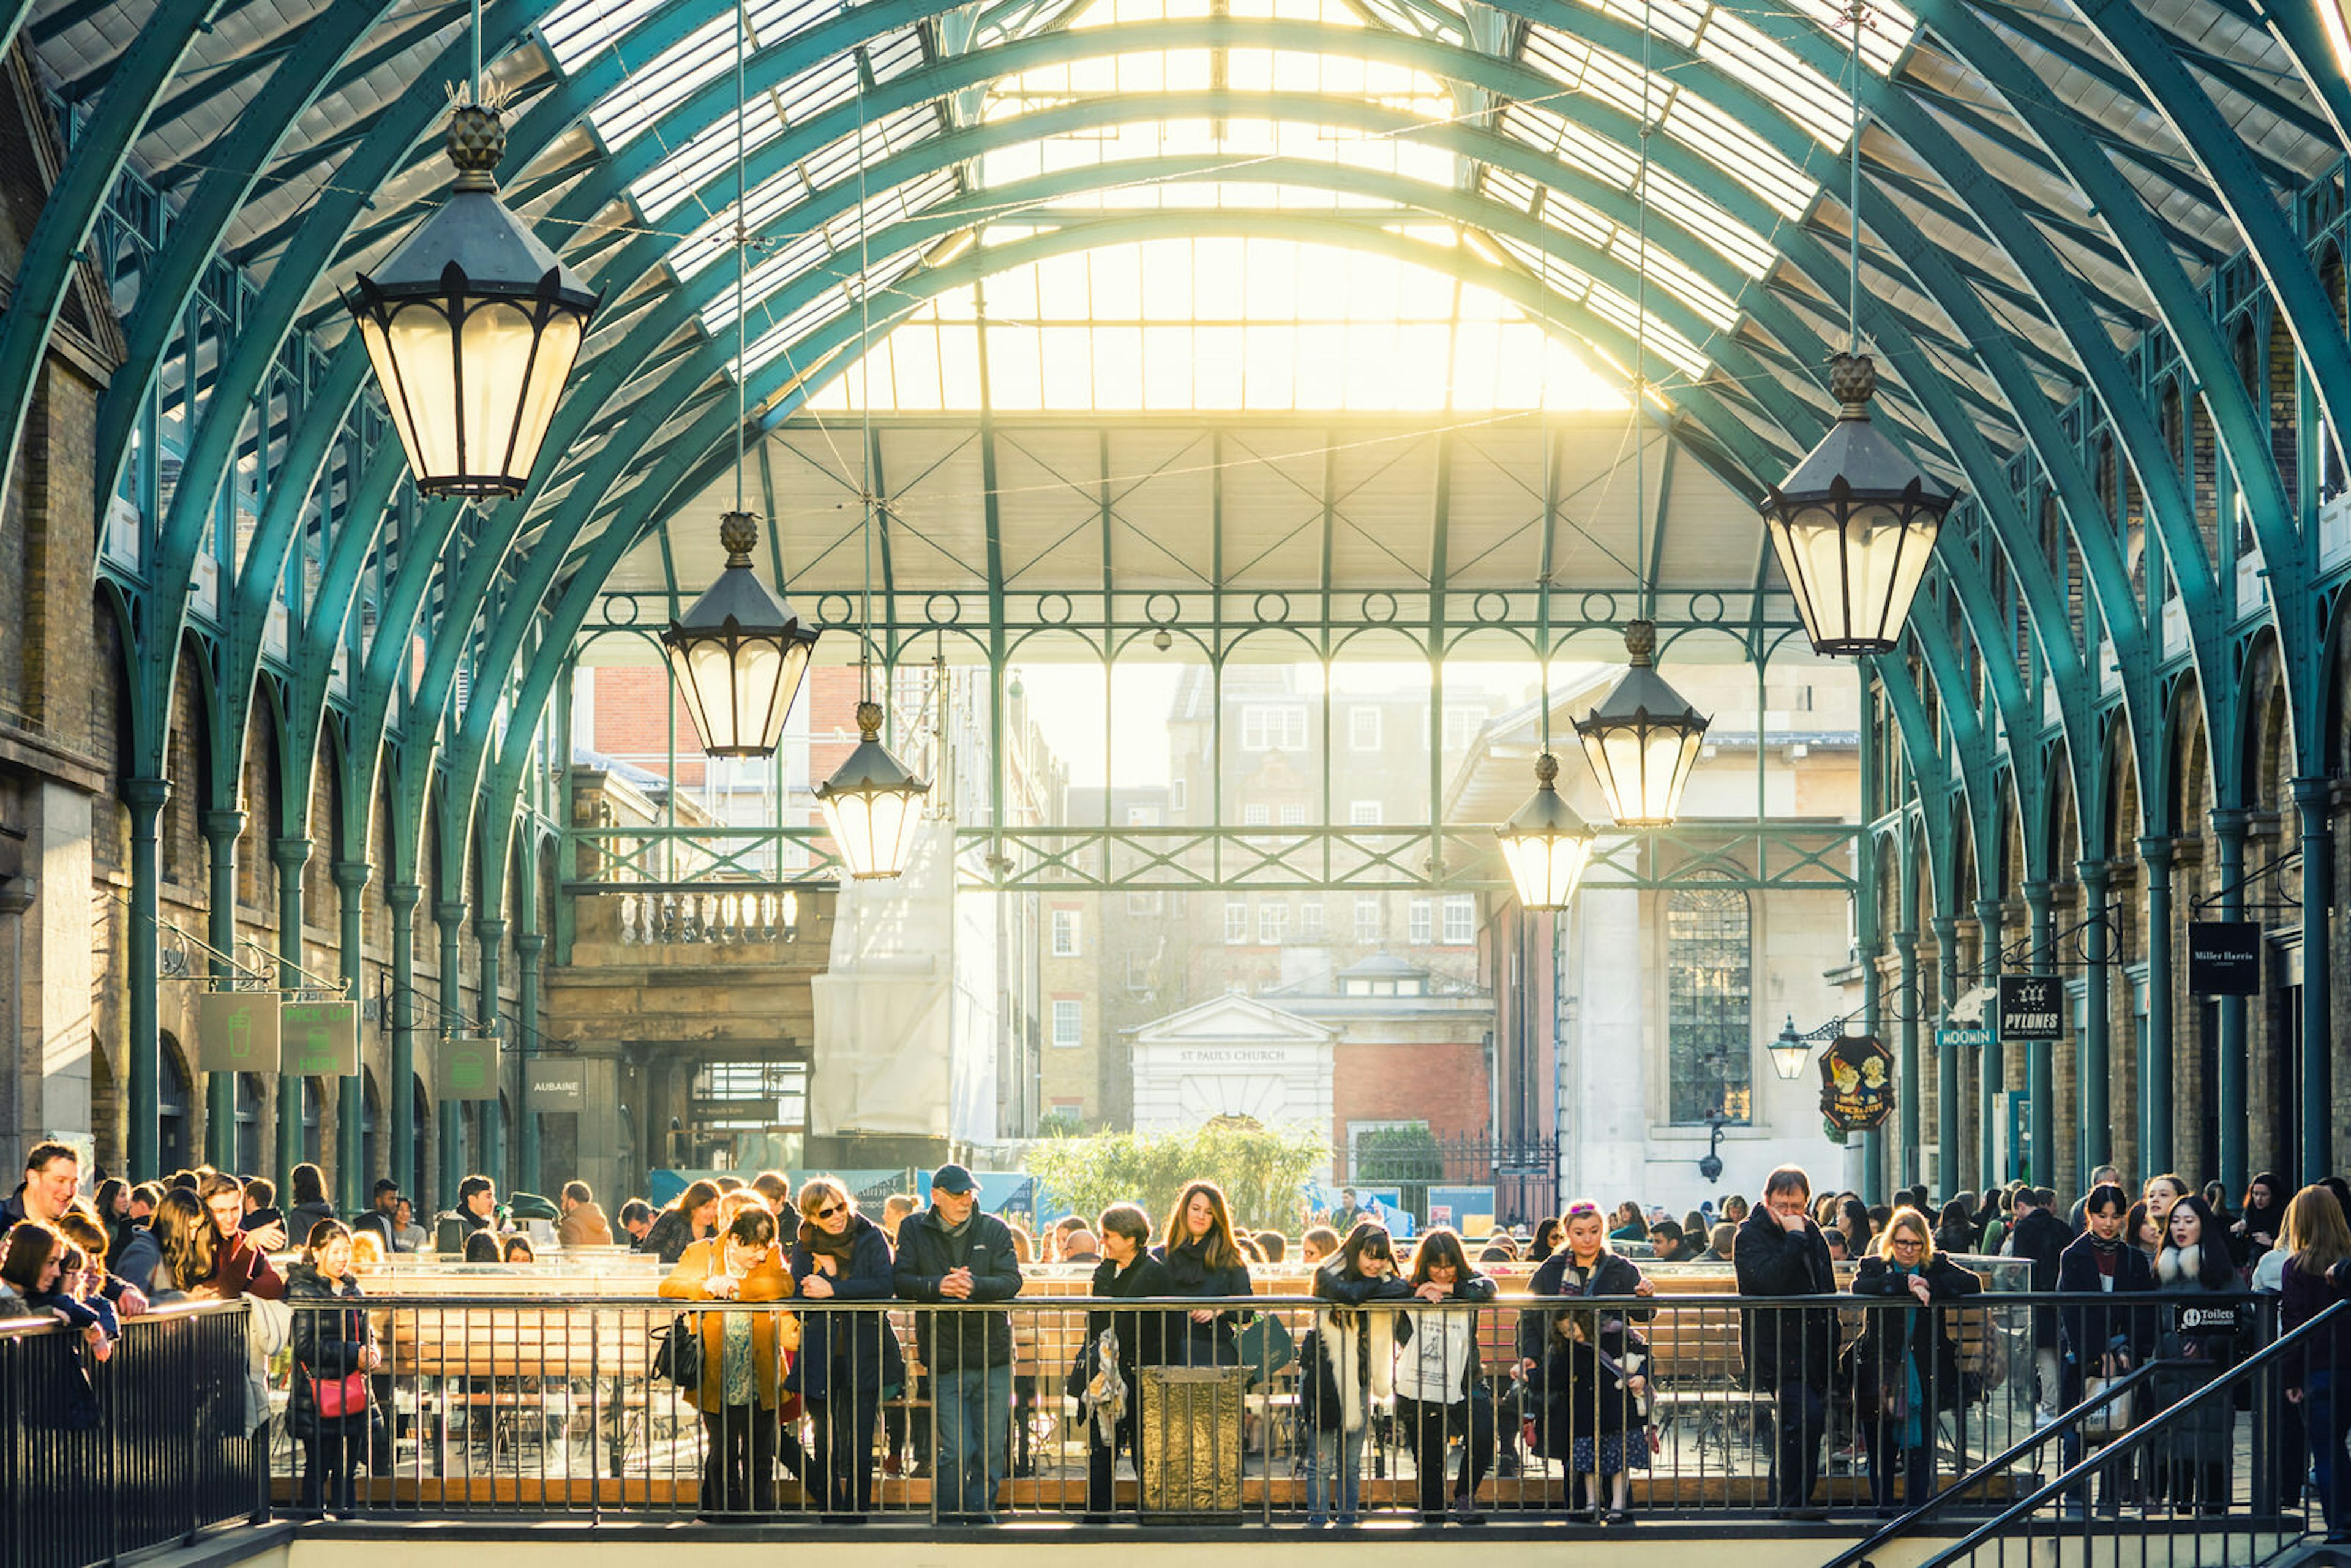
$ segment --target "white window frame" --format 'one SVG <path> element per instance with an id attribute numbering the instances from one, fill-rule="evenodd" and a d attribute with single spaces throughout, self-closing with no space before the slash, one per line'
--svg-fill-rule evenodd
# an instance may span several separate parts
<path id="1" fill-rule="evenodd" d="M 1302 803 L 1285 803 L 1279 808 L 1279 824 L 1286 828 L 1301 827 L 1307 824 L 1307 807 Z"/>
<path id="2" fill-rule="evenodd" d="M 1325 909 L 1321 898 L 1310 896 L 1299 909 L 1298 939 L 1302 942 L 1321 943 L 1325 937 Z"/>
<path id="3" fill-rule="evenodd" d="M 1358 896 L 1355 902 L 1354 921 L 1354 939 L 1361 944 L 1379 941 L 1384 925 L 1384 901 L 1378 894 Z"/>
<path id="4" fill-rule="evenodd" d="M 1057 958 L 1077 957 L 1081 956 L 1081 912 L 1073 909 L 1055 909 L 1050 911 L 1051 925 L 1051 956 Z"/>
<path id="5" fill-rule="evenodd" d="M 1228 900 L 1225 904 L 1225 923 L 1224 940 L 1227 945 L 1246 945 L 1249 937 L 1249 907 L 1246 900 Z"/>
<path id="6" fill-rule="evenodd" d="M 1434 899 L 1416 895 L 1409 900 L 1407 909 L 1407 945 L 1416 946 L 1431 946 L 1434 939 Z"/>
<path id="7" fill-rule="evenodd" d="M 1081 1000 L 1054 999 L 1050 1004 L 1051 1042 L 1056 1049 L 1077 1049 L 1083 1045 L 1083 1004 Z"/>
<path id="8" fill-rule="evenodd" d="M 1265 802 L 1250 802 L 1243 804 L 1241 823 L 1245 827 L 1263 827 L 1271 825 L 1270 807 Z"/>
<path id="9" fill-rule="evenodd" d="M 1448 894 L 1444 898 L 1442 907 L 1442 943 L 1448 946 L 1466 946 L 1474 944 L 1476 936 L 1476 902 L 1474 894 Z"/>
<path id="10" fill-rule="evenodd" d="M 1474 742 L 1489 717 L 1487 710 L 1481 706 L 1448 707 L 1445 710 L 1443 725 L 1443 750 L 1452 752 L 1465 749 Z"/>
<path id="11" fill-rule="evenodd" d="M 1307 747 L 1308 716 L 1304 706 L 1291 704 L 1252 704 L 1242 708 L 1242 750 L 1247 751 L 1279 750 L 1288 752 L 1302 752 Z"/>
<path id="12" fill-rule="evenodd" d="M 1259 945 L 1271 946 L 1283 945 L 1287 941 L 1290 911 L 1287 901 L 1269 900 L 1259 904 L 1258 912 L 1258 933 Z"/>
<path id="13" fill-rule="evenodd" d="M 1168 808 L 1171 815 L 1182 813 L 1186 808 L 1187 780 L 1180 777 L 1170 780 Z"/>
<path id="14" fill-rule="evenodd" d="M 1349 716 L 1350 749 L 1358 752 L 1376 752 L 1382 746 L 1383 714 L 1379 707 L 1370 705 L 1361 705 L 1351 708 Z"/>
<path id="15" fill-rule="evenodd" d="M 1378 800 L 1354 800 L 1350 805 L 1350 826 L 1384 826 L 1384 803 Z"/>

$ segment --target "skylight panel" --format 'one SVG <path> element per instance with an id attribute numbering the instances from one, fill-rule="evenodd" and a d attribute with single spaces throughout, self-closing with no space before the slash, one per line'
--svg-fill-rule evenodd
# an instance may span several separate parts
<path id="1" fill-rule="evenodd" d="M 821 326 L 838 319 L 846 311 L 860 308 L 860 298 L 853 280 L 824 289 L 783 321 L 751 342 L 747 358 L 749 372 L 754 374 Z M 904 308 L 910 301 L 901 297 L 895 286 L 919 266 L 921 252 L 911 249 L 874 265 L 869 271 L 869 294 L 873 302 L 875 321 L 886 323 L 892 313 Z"/>
<path id="2" fill-rule="evenodd" d="M 1803 131 L 1829 148 L 1843 148 L 1850 138 L 1853 101 L 1847 84 L 1831 81 L 1741 17 L 1718 11 L 1698 52 L 1733 78 L 1746 83 Z"/>
<path id="3" fill-rule="evenodd" d="M 1618 326 L 1628 337 L 1635 332 L 1636 322 L 1646 319 L 1646 340 L 1649 350 L 1670 363 L 1692 382 L 1705 376 L 1708 361 L 1694 343 L 1651 313 L 1639 313 L 1633 300 L 1609 286 L 1595 280 L 1592 283 L 1586 303 L 1594 314 Z"/>
<path id="4" fill-rule="evenodd" d="M 662 4 L 664 0 L 567 0 L 540 19 L 537 29 L 561 70 L 569 75 L 580 62 L 623 37 Z"/>
<path id="5" fill-rule="evenodd" d="M 1652 284 L 1662 288 L 1703 316 L 1719 330 L 1731 330 L 1740 317 L 1735 301 L 1701 275 L 1686 266 L 1653 239 L 1648 246 L 1645 263 L 1640 235 L 1619 229 L 1611 246 L 1611 253 L 1627 265 L 1646 271 Z"/>
<path id="6" fill-rule="evenodd" d="M 650 62 L 631 67 L 622 85 L 590 110 L 590 120 L 609 148 L 620 149 L 712 82 L 733 72 L 737 19 L 729 15 L 712 19 Z M 838 0 L 749 0 L 748 20 L 753 47 L 761 53 L 845 9 Z"/>
<path id="7" fill-rule="evenodd" d="M 859 245 L 860 214 L 853 209 L 837 214 L 824 224 L 792 235 L 750 270 L 745 280 L 745 292 L 751 300 L 758 301 L 837 256 L 854 256 Z M 953 195 L 956 186 L 952 173 L 942 170 L 869 197 L 863 206 L 863 221 L 868 232 L 880 233 Z M 735 290 L 726 287 L 701 314 L 705 329 L 715 336 L 731 329 L 735 319 Z"/>
<path id="8" fill-rule="evenodd" d="M 789 223 L 785 214 L 814 191 L 827 189 L 857 174 L 861 141 L 869 165 L 937 134 L 937 116 L 929 105 L 895 112 L 833 143 L 751 189 L 746 207 L 745 225 L 755 235 L 770 242 L 778 240 L 778 225 Z M 736 206 L 731 201 L 710 216 L 672 251 L 671 267 L 680 278 L 690 278 L 732 250 Z M 887 190 L 868 202 L 872 206 Z"/>
<path id="9" fill-rule="evenodd" d="M 705 128 L 648 174 L 632 183 L 628 190 L 647 221 L 656 223 L 735 162 L 737 146 L 736 118 L 730 116 Z M 780 133 L 783 127 L 771 95 L 761 93 L 752 99 L 742 117 L 742 146 L 747 152 L 756 151 Z"/>
<path id="10" fill-rule="evenodd" d="M 1673 220 L 1753 277 L 1763 277 L 1776 262 L 1777 253 L 1765 238 L 1677 177 L 1653 165 L 1649 172 L 1649 203 L 1657 214 Z M 1501 123 L 1504 133 L 1551 152 L 1563 162 L 1629 193 L 1639 169 L 1635 159 L 1614 143 L 1557 116 L 1520 103 L 1505 107 Z M 1533 184 L 1522 179 L 1489 170 L 1484 183 L 1490 194 L 1508 188 L 1510 204 L 1531 211 Z"/>

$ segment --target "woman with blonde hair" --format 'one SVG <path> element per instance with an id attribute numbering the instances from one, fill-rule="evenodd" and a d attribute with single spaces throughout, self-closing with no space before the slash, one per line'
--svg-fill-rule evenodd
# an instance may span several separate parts
<path id="1" fill-rule="evenodd" d="M 803 1469 L 818 1508 L 829 1516 L 862 1517 L 872 1507 L 872 1434 L 883 1388 L 904 1382 L 903 1354 L 883 1311 L 819 1307 L 802 1312 L 801 1343 L 785 1386 L 802 1396 L 813 1427 L 810 1462 Z M 839 1179 L 827 1176 L 809 1179 L 798 1193 L 799 1228 L 786 1264 L 804 1303 L 884 1301 L 893 1296 L 893 1253 L 882 1228 L 857 1211 L 853 1197 Z"/>
<path id="2" fill-rule="evenodd" d="M 2286 1353 L 2283 1375 L 2287 1397 L 2303 1414 L 2330 1544 L 2351 1544 L 2351 1474 L 2346 1474 L 2345 1440 L 2351 1428 L 2351 1310 L 2336 1317 L 2328 1332 Z M 2282 1332 L 2290 1333 L 2335 1304 L 2351 1300 L 2351 1226 L 2337 1197 L 2326 1186 L 2305 1186 L 2287 1205 L 2279 1249 L 2289 1252 L 2282 1281 Z"/>
<path id="3" fill-rule="evenodd" d="M 1975 1274 L 1938 1252 L 1929 1223 L 1920 1210 L 1906 1206 L 1894 1212 L 1870 1256 L 1862 1259 L 1851 1288 L 1855 1295 L 1901 1301 L 1901 1307 L 1872 1309 L 1854 1349 L 1856 1409 L 1867 1443 L 1873 1499 L 1881 1515 L 1896 1513 L 1895 1485 L 1897 1466 L 1903 1480 L 1903 1503 L 1914 1509 L 1926 1500 L 1932 1481 L 1936 1417 L 1944 1410 L 1957 1410 L 1963 1398 L 1958 1344 L 1940 1303 L 1980 1293 L 1982 1282 Z"/>

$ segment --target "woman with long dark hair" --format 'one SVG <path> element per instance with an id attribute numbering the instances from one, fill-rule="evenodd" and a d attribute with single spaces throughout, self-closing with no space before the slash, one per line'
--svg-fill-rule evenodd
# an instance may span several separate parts
<path id="1" fill-rule="evenodd" d="M 1155 1254 L 1165 1274 L 1170 1295 L 1203 1298 L 1230 1298 L 1254 1294 L 1247 1261 L 1238 1246 L 1226 1197 L 1217 1183 L 1197 1179 L 1187 1186 L 1167 1216 L 1161 1245 Z M 1189 1312 L 1184 1335 L 1168 1348 L 1170 1363 L 1191 1365 L 1239 1364 L 1236 1339 L 1238 1311 L 1201 1308 Z"/>
<path id="2" fill-rule="evenodd" d="M 288 1269 L 286 1298 L 293 1307 L 292 1339 L 294 1367 L 288 1406 L 288 1427 L 302 1458 L 299 1506 L 314 1511 L 327 1506 L 348 1515 L 354 1509 L 354 1475 L 370 1429 L 369 1379 L 353 1375 L 374 1372 L 381 1363 L 364 1310 L 355 1305 L 363 1293 L 350 1270 L 352 1238 L 348 1228 L 332 1218 L 317 1221 L 307 1234 L 302 1257 Z"/>
<path id="3" fill-rule="evenodd" d="M 1398 1312 L 1395 1331 L 1396 1363 L 1394 1382 L 1398 1424 L 1416 1458 L 1418 1508 L 1424 1523 L 1446 1518 L 1446 1454 L 1448 1437 L 1460 1437 L 1465 1451 L 1449 1505 L 1456 1522 L 1473 1522 L 1477 1491 L 1496 1454 L 1494 1408 L 1484 1384 L 1478 1343 L 1478 1307 L 1494 1300 L 1495 1282 L 1474 1269 L 1456 1231 L 1439 1225 L 1419 1238 L 1407 1286 L 1423 1307 Z"/>
<path id="4" fill-rule="evenodd" d="M 2285 1188 L 2274 1174 L 2266 1171 L 2253 1176 L 2243 1195 L 2241 1215 L 2228 1228 L 2229 1247 L 2233 1263 L 2241 1269 L 2250 1269 L 2267 1252 L 2276 1248 L 2283 1232 L 2288 1202 Z"/>
<path id="5" fill-rule="evenodd" d="M 1315 1432 L 1315 1450 L 1308 1470 L 1309 1524 L 1353 1524 L 1357 1518 L 1363 1455 L 1374 1406 L 1387 1398 L 1393 1388 L 1394 1313 L 1371 1308 L 1372 1302 L 1404 1299 L 1411 1293 L 1397 1274 L 1391 1234 L 1375 1220 L 1358 1220 L 1335 1253 L 1313 1275 L 1312 1294 L 1327 1305 L 1315 1312 L 1315 1326 L 1301 1347 L 1301 1416 Z"/>
<path id="6" fill-rule="evenodd" d="M 1539 1264 L 1546 1260 L 1559 1249 L 1563 1238 L 1563 1227 L 1559 1217 L 1552 1216 L 1540 1219 L 1532 1232 L 1531 1245 L 1526 1256 L 1528 1261 Z"/>
<path id="7" fill-rule="evenodd" d="M 674 1202 L 659 1214 L 636 1249 L 659 1255 L 662 1262 L 674 1268 L 690 1245 L 714 1237 L 721 1221 L 720 1209 L 721 1190 L 714 1181 L 705 1178 L 693 1181 Z"/>
<path id="8" fill-rule="evenodd" d="M 2167 1409 L 2189 1399 L 2218 1379 L 2237 1360 L 2244 1326 L 2233 1303 L 2223 1312 L 2196 1298 L 2235 1291 L 2240 1284 L 2220 1223 L 2199 1195 L 2181 1195 L 2170 1205 L 2165 1222 L 2165 1240 L 2156 1260 L 2158 1295 L 2175 1298 L 2159 1333 L 2157 1349 L 2159 1365 L 2151 1381 L 2154 1400 Z M 2234 1411 L 2232 1399 L 2214 1395 L 2172 1414 L 2153 1451 L 2163 1474 L 2163 1496 L 2176 1510 L 2216 1513 L 2225 1511 L 2229 1498 Z"/>

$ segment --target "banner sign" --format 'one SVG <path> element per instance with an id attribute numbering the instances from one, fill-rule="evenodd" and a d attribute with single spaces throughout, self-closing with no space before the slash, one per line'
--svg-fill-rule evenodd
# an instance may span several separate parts
<path id="1" fill-rule="evenodd" d="M 351 1000 L 283 1002 L 278 1012 L 281 1050 L 279 1070 L 287 1075 L 350 1077 L 359 1072 L 358 1004 Z"/>
<path id="2" fill-rule="evenodd" d="M 1989 1029 L 1977 1028 L 1946 1028 L 1936 1030 L 1935 1040 L 1938 1049 L 1951 1050 L 1989 1045 L 1994 1037 Z"/>
<path id="3" fill-rule="evenodd" d="M 2053 977 L 2028 975 L 2003 975 L 1998 977 L 1997 1035 L 2006 1041 L 2053 1041 L 2063 1037 L 2064 991 L 2062 980 Z"/>
<path id="4" fill-rule="evenodd" d="M 1481 1239 L 1493 1232 L 1496 1210 L 1495 1188 L 1492 1185 L 1432 1186 L 1427 1188 L 1427 1218 L 1430 1225 L 1448 1225 L 1466 1239 Z"/>
<path id="5" fill-rule="evenodd" d="M 2261 937 L 2258 923 L 2247 921 L 2189 921 L 2188 930 L 2189 990 L 2194 994 L 2211 996 L 2251 996 L 2260 994 Z"/>
<path id="6" fill-rule="evenodd" d="M 1881 1040 L 1870 1036 L 1844 1036 L 1831 1042 L 1822 1055 L 1820 1065 L 1823 1082 L 1821 1107 L 1824 1118 L 1840 1132 L 1866 1131 L 1885 1124 L 1894 1108 L 1893 1056 Z"/>
<path id="7" fill-rule="evenodd" d="M 586 1063 L 576 1060 L 529 1059 L 524 1062 L 525 1099 L 526 1110 L 545 1113 L 583 1112 L 586 1108 Z"/>
<path id="8" fill-rule="evenodd" d="M 458 1037 L 439 1042 L 437 1098 L 456 1101 L 484 1101 L 498 1098 L 498 1040 L 494 1037 Z"/>
<path id="9" fill-rule="evenodd" d="M 280 1064 L 279 998 L 275 992 L 205 992 L 197 997 L 198 1067 L 204 1071 L 277 1073 Z"/>

